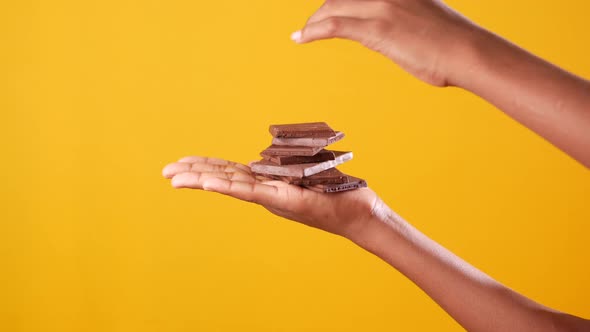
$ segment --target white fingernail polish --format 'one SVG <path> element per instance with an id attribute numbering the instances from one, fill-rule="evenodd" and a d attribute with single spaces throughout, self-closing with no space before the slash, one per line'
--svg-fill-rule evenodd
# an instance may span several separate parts
<path id="1" fill-rule="evenodd" d="M 296 42 L 300 42 L 302 35 L 301 30 L 300 29 L 299 31 L 297 31 L 291 34 L 291 40 L 295 41 Z"/>

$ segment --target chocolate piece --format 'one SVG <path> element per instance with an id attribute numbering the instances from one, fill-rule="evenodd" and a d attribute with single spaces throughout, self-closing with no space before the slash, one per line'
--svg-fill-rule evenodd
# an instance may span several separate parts
<path id="1" fill-rule="evenodd" d="M 336 159 L 333 151 L 326 150 L 322 150 L 313 156 L 277 156 L 269 155 L 262 153 L 260 154 L 265 160 L 270 161 L 276 164 L 281 165 L 301 164 L 308 163 L 314 163 L 326 161 Z"/>
<path id="2" fill-rule="evenodd" d="M 277 165 L 269 161 L 263 160 L 250 164 L 252 172 L 259 173 L 264 175 L 268 174 L 272 175 L 285 176 L 300 178 L 313 175 L 326 170 L 337 166 L 353 158 L 352 152 L 347 152 L 333 151 L 335 155 L 335 159 L 317 163 L 313 163 L 290 165 Z"/>
<path id="3" fill-rule="evenodd" d="M 318 152 L 322 150 L 322 147 L 295 146 L 287 146 L 271 145 L 266 149 L 261 152 L 261 155 L 268 156 L 315 156 Z"/>
<path id="4" fill-rule="evenodd" d="M 304 185 L 309 186 L 327 184 L 340 184 L 348 182 L 348 178 L 346 175 L 335 168 L 332 168 L 325 171 L 306 177 L 300 178 L 280 176 L 268 175 L 266 176 L 276 180 L 280 180 L 291 184 L 298 185 Z"/>
<path id="5" fill-rule="evenodd" d="M 313 123 L 287 124 L 283 125 L 271 125 L 269 130 L 273 137 L 286 138 L 298 138 L 309 137 L 313 138 L 318 137 L 331 137 L 337 135 L 326 123 L 322 122 L 315 122 Z"/>
<path id="6" fill-rule="evenodd" d="M 347 176 L 347 182 L 339 184 L 319 184 L 311 186 L 305 186 L 307 188 L 314 191 L 328 193 L 333 193 L 347 191 L 367 187 L 367 184 L 365 180 L 351 176 Z"/>
<path id="7" fill-rule="evenodd" d="M 336 142 L 340 140 L 345 136 L 343 132 L 336 132 L 336 135 L 329 137 L 315 137 L 293 138 L 283 138 L 277 137 L 273 138 L 272 143 L 274 145 L 281 145 L 302 146 L 321 147 L 325 147 Z"/>

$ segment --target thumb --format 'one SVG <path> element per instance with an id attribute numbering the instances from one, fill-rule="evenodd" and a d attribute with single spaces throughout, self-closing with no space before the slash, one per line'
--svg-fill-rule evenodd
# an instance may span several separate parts
<path id="1" fill-rule="evenodd" d="M 349 17 L 343 17 L 333 16 L 320 21 L 308 23 L 303 29 L 296 32 L 291 35 L 291 39 L 298 43 L 307 43 L 319 40 L 335 38 L 342 38 L 357 41 L 363 43 L 369 36 L 368 32 L 369 28 L 369 22 L 368 20 Z"/>

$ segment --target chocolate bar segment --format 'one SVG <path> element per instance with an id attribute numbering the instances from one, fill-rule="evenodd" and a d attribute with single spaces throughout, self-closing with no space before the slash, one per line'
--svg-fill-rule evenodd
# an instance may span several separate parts
<path id="1" fill-rule="evenodd" d="M 325 122 L 315 122 L 313 123 L 287 124 L 283 125 L 271 125 L 269 129 L 270 132 L 273 137 L 284 138 L 305 138 L 303 137 L 311 138 L 324 137 L 328 138 L 336 135 L 335 131 L 330 128 Z"/>
<path id="2" fill-rule="evenodd" d="M 318 152 L 322 150 L 322 147 L 295 146 L 286 146 L 272 145 L 267 148 L 261 152 L 261 155 L 270 156 L 315 156 Z"/>
<path id="3" fill-rule="evenodd" d="M 323 150 L 312 156 L 282 156 L 268 155 L 262 152 L 261 155 L 265 160 L 270 161 L 276 164 L 281 165 L 303 164 L 306 163 L 316 163 L 335 159 L 335 155 L 333 151 Z"/>
<path id="4" fill-rule="evenodd" d="M 348 181 L 348 177 L 346 175 L 335 168 L 332 168 L 325 171 L 312 175 L 308 177 L 299 178 L 291 177 L 268 175 L 266 176 L 276 180 L 280 180 L 291 184 L 298 185 L 312 186 L 315 185 L 336 184 L 340 184 L 344 183 Z"/>
<path id="5" fill-rule="evenodd" d="M 301 178 L 313 175 L 337 166 L 354 158 L 352 152 L 347 152 L 333 151 L 335 156 L 334 160 L 330 160 L 322 162 L 290 165 L 278 165 L 269 161 L 263 160 L 250 164 L 252 172 L 267 175 L 287 176 L 292 177 Z"/>
<path id="6" fill-rule="evenodd" d="M 302 146 L 321 147 L 325 147 L 336 142 L 341 140 L 345 136 L 343 132 L 336 132 L 335 136 L 329 137 L 314 137 L 292 138 L 288 138 L 274 137 L 272 141 L 272 145 L 281 145 Z"/>
<path id="7" fill-rule="evenodd" d="M 342 192 L 357 189 L 364 188 L 368 186 L 365 180 L 351 176 L 347 176 L 347 180 L 345 183 L 335 184 L 319 184 L 311 186 L 305 185 L 308 189 L 319 192 L 330 193 Z"/>

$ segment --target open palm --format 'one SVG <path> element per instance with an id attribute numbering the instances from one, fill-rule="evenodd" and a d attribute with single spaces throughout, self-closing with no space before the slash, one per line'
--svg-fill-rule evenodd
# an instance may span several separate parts
<path id="1" fill-rule="evenodd" d="M 163 176 L 172 180 L 172 185 L 176 188 L 190 188 L 216 192 L 246 201 L 256 203 L 261 205 L 276 215 L 289 219 L 336 234 L 346 236 L 359 231 L 363 227 L 363 223 L 369 219 L 378 200 L 377 195 L 371 190 L 366 188 L 340 193 L 327 194 L 317 192 L 297 186 L 263 177 L 252 173 L 249 166 L 221 159 L 196 156 L 189 156 L 168 165 L 163 169 Z"/>

